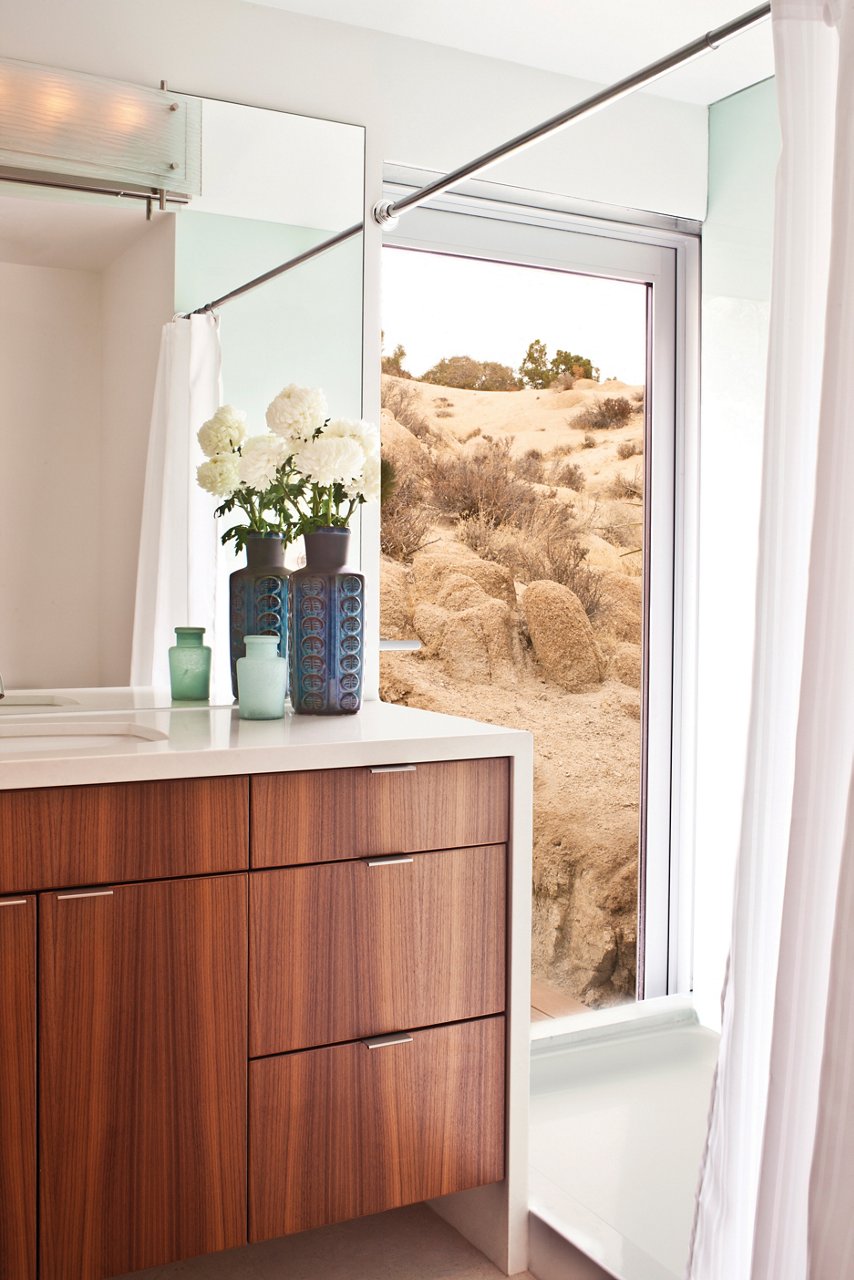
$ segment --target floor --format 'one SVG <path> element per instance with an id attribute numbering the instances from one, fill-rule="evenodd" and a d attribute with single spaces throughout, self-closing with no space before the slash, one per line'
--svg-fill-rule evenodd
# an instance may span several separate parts
<path id="1" fill-rule="evenodd" d="M 705 1139 L 711 1086 L 719 1037 L 694 1023 L 644 1031 L 630 1030 L 599 1041 L 561 1037 L 535 1052 L 532 1062 L 531 1134 L 531 1211 L 621 1280 L 679 1280 L 684 1275 L 701 1157 Z"/>
<path id="2" fill-rule="evenodd" d="M 479 1252 L 424 1204 L 227 1252 L 134 1273 L 134 1280 L 497 1280 L 504 1275 Z M 526 1271 L 515 1280 L 534 1280 Z"/>

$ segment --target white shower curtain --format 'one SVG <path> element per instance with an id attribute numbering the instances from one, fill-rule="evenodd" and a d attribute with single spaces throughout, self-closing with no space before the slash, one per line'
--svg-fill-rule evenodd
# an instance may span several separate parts
<path id="1" fill-rule="evenodd" d="M 134 686 L 153 686 L 169 692 L 168 648 L 174 643 L 174 628 L 182 624 L 206 627 L 205 641 L 217 651 L 227 647 L 228 638 L 217 634 L 217 532 L 213 514 L 214 500 L 195 484 L 196 465 L 203 460 L 195 437 L 199 427 L 219 407 L 221 354 L 216 319 L 211 312 L 186 318 L 177 317 L 163 328 L 154 398 L 145 481 L 130 677 Z"/>
<path id="2" fill-rule="evenodd" d="M 854 861 L 850 791 L 854 750 L 854 559 L 851 534 L 854 471 L 854 0 L 774 0 L 772 11 L 783 148 L 778 177 L 753 699 L 732 944 L 724 998 L 722 1038 L 688 1274 L 691 1280 L 843 1280 L 854 1275 Z"/>

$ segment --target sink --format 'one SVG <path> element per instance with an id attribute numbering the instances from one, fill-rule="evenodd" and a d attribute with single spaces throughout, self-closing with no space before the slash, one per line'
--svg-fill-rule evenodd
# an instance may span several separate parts
<path id="1" fill-rule="evenodd" d="M 54 721 L 45 720 L 0 724 L 0 755 L 15 752 L 40 752 L 78 750 L 92 751 L 121 749 L 168 740 L 168 734 L 155 729 L 129 723 L 86 721 L 68 721 L 63 719 Z"/>
<path id="2" fill-rule="evenodd" d="M 76 700 L 58 695 L 35 693 L 27 693 L 25 694 L 6 694 L 0 701 L 0 715 L 4 711 L 18 711 L 22 709 L 31 709 L 76 706 L 80 705 Z"/>

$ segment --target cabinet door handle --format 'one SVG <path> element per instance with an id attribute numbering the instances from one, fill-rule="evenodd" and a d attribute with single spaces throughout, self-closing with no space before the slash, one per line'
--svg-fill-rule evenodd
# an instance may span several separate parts
<path id="1" fill-rule="evenodd" d="M 370 767 L 371 774 L 407 773 L 416 771 L 417 766 L 413 764 L 406 764 L 402 765 L 393 765 Z"/>
<path id="2" fill-rule="evenodd" d="M 397 1035 L 392 1035 L 365 1039 L 361 1042 L 370 1050 L 410 1043 L 413 1041 L 413 1036 L 405 1033 Z"/>
<path id="3" fill-rule="evenodd" d="M 412 856 L 402 855 L 371 859 L 364 860 L 366 866 L 370 868 L 396 865 L 409 864 L 413 863 L 414 859 Z"/>
<path id="4" fill-rule="evenodd" d="M 111 888 L 106 890 L 65 893 L 60 893 L 56 894 L 57 900 L 61 900 L 98 897 L 103 896 L 112 896 L 114 892 Z"/>
<path id="5" fill-rule="evenodd" d="M 18 905 L 24 905 L 28 902 L 26 898 L 16 898 L 14 899 L 10 899 L 0 900 L 0 907 L 4 907 Z"/>

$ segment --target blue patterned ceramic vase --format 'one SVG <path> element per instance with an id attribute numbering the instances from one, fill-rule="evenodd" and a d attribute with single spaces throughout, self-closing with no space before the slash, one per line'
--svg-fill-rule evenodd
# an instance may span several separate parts
<path id="1" fill-rule="evenodd" d="M 250 534 L 246 544 L 247 565 L 230 574 L 230 647 L 232 690 L 235 697 L 238 693 L 236 663 L 245 653 L 244 637 L 248 635 L 279 636 L 278 655 L 287 660 L 287 600 L 289 571 L 284 567 L 284 545 L 281 537 L 273 534 Z"/>
<path id="2" fill-rule="evenodd" d="M 306 566 L 291 574 L 289 586 L 290 694 L 295 712 L 302 714 L 331 715 L 352 714 L 360 709 L 363 677 L 364 577 L 345 568 L 350 537 L 348 529 L 326 528 L 304 535 Z"/>

